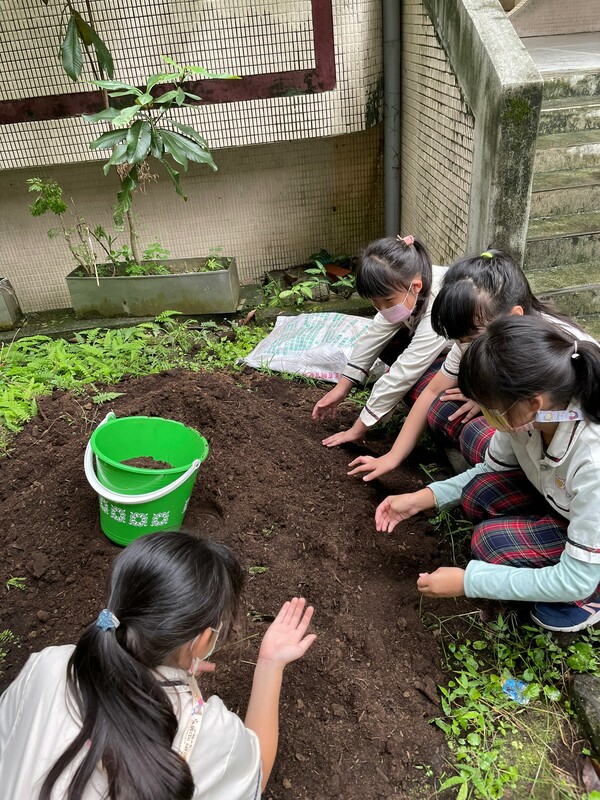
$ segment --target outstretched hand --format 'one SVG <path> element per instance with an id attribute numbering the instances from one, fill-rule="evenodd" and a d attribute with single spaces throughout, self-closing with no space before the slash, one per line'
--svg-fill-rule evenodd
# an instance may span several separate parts
<path id="1" fill-rule="evenodd" d="M 388 453 L 380 457 L 366 456 L 359 456 L 347 465 L 352 469 L 347 473 L 349 476 L 358 475 L 362 475 L 364 481 L 370 481 L 398 467 L 400 465 Z"/>
<path id="2" fill-rule="evenodd" d="M 315 609 L 311 606 L 305 607 L 305 598 L 295 598 L 283 605 L 274 621 L 266 631 L 259 652 L 259 660 L 272 662 L 282 667 L 303 656 L 316 639 L 316 634 L 306 634 Z"/>
<path id="3" fill-rule="evenodd" d="M 464 585 L 465 569 L 454 567 L 441 567 L 430 573 L 421 573 L 417 582 L 417 587 L 420 592 L 426 596 L 433 597 L 456 597 L 464 595 Z"/>

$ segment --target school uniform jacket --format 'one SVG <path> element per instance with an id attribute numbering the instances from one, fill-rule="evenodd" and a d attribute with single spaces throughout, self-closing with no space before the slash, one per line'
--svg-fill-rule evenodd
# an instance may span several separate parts
<path id="1" fill-rule="evenodd" d="M 21 673 L 0 698 L 0 796 L 5 800 L 33 800 L 37 797 L 45 776 L 54 763 L 79 732 L 81 723 L 76 706 L 67 689 L 66 678 L 67 663 L 74 649 L 72 645 L 47 648 L 30 656 Z M 257 736 L 245 726 L 238 717 L 227 709 L 218 697 L 212 695 L 205 704 L 201 727 L 188 763 L 195 783 L 194 800 L 257 800 L 260 796 L 260 750 Z M 192 700 L 190 692 L 180 686 L 186 684 L 186 673 L 178 668 L 158 667 L 159 679 L 180 685 L 164 687 L 180 722 L 174 745 L 178 749 L 191 710 Z M 83 793 L 84 800 L 99 800 L 107 796 L 107 781 L 99 766 Z M 65 797 L 69 782 L 84 755 L 83 751 L 67 768 L 53 788 L 52 799 L 61 800 Z"/>
<path id="2" fill-rule="evenodd" d="M 539 568 L 525 568 L 471 561 L 467 567 L 465 577 L 465 595 L 472 597 L 484 597 L 508 600 L 527 600 L 541 602 L 566 602 L 585 599 L 594 592 L 600 579 L 600 425 L 583 420 L 559 423 L 550 445 L 546 451 L 539 431 L 512 433 L 496 431 L 491 440 L 483 463 L 449 480 L 429 484 L 440 510 L 460 504 L 462 490 L 473 478 L 491 471 L 498 472 L 520 468 L 533 486 L 543 497 L 555 513 L 569 521 L 565 549 L 558 564 Z"/>
<path id="3" fill-rule="evenodd" d="M 400 329 L 405 328 L 413 335 L 409 344 L 389 369 L 374 385 L 367 404 L 361 412 L 360 419 L 368 427 L 373 426 L 394 408 L 440 354 L 449 347 L 448 341 L 436 334 L 431 325 L 431 307 L 440 287 L 447 268 L 434 265 L 432 269 L 432 289 L 423 315 L 415 327 L 413 316 L 401 323 L 389 323 L 378 311 L 372 323 L 356 344 L 342 375 L 357 385 L 362 385 L 366 382 L 371 368 L 382 351 Z"/>

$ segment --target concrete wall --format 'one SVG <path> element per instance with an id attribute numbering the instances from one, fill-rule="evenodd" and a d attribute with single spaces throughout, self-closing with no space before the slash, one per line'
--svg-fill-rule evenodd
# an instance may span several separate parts
<path id="1" fill-rule="evenodd" d="M 413 163 L 423 151 L 428 164 L 417 167 L 421 174 L 417 181 L 409 175 L 403 190 L 403 218 L 435 244 L 434 255 L 439 261 L 445 252 L 454 257 L 464 251 L 477 252 L 489 246 L 504 248 L 522 262 L 526 239 L 533 162 L 542 92 L 542 79 L 497 0 L 410 0 L 405 21 L 410 48 L 405 52 L 406 102 L 414 104 L 413 118 L 406 121 L 406 132 L 415 142 L 403 156 L 410 164 L 402 169 L 415 173 Z M 413 101 L 410 95 L 415 85 L 424 85 L 427 89 Z M 438 207 L 442 209 L 443 227 L 436 220 Z M 432 179 L 426 180 L 422 177 L 429 169 Z M 441 238 L 446 240 L 446 247 L 437 243 Z"/>
<path id="2" fill-rule="evenodd" d="M 567 0 L 521 0 L 508 15 L 519 37 L 541 36 L 596 31 L 600 31 L 600 0 L 577 0 L 577 2 L 567 2 Z"/>
<path id="3" fill-rule="evenodd" d="M 177 196 L 162 177 L 134 202 L 143 242 L 159 241 L 177 257 L 205 256 L 211 247 L 222 246 L 225 254 L 237 255 L 241 281 L 257 280 L 266 269 L 304 263 L 309 255 L 324 246 L 331 252 L 356 252 L 382 233 L 383 221 L 381 150 L 381 124 L 366 131 L 342 136 L 220 150 L 214 153 L 220 171 L 213 173 L 194 165 L 182 182 L 189 196 L 187 203 Z M 67 199 L 73 198 L 80 214 L 96 224 L 111 225 L 110 210 L 116 189 L 116 180 L 104 177 L 100 164 L 91 163 L 0 172 L 0 277 L 10 277 L 25 312 L 70 306 L 64 276 L 75 267 L 63 239 L 49 239 L 45 231 L 56 223 L 51 215 L 35 218 L 29 215 L 26 179 L 38 173 L 61 181 Z"/>
<path id="4" fill-rule="evenodd" d="M 435 262 L 444 264 L 451 262 L 466 250 L 471 176 L 473 157 L 475 120 L 465 100 L 450 63 L 421 0 L 404 0 L 402 22 L 402 99 L 401 226 L 403 233 L 414 234 L 425 241 Z"/>

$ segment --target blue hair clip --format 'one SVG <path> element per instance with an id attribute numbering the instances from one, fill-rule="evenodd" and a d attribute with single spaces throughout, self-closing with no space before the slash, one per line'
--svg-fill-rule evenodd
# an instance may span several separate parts
<path id="1" fill-rule="evenodd" d="M 116 629 L 120 624 L 120 622 L 116 616 L 107 608 L 104 608 L 100 613 L 96 622 L 96 625 L 105 631 L 113 628 Z"/>

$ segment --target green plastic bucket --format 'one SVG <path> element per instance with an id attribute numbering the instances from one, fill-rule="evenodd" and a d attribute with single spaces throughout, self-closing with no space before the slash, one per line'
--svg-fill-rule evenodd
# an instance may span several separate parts
<path id="1" fill-rule="evenodd" d="M 125 546 L 141 535 L 162 530 L 180 530 L 198 469 L 208 453 L 208 442 L 197 431 L 178 422 L 157 417 L 141 416 L 118 418 L 111 412 L 93 433 L 86 449 L 84 464 L 86 478 L 99 497 L 101 527 L 106 536 L 116 543 Z M 148 457 L 173 465 L 170 469 L 150 469 L 126 465 L 121 462 L 140 457 Z"/>

